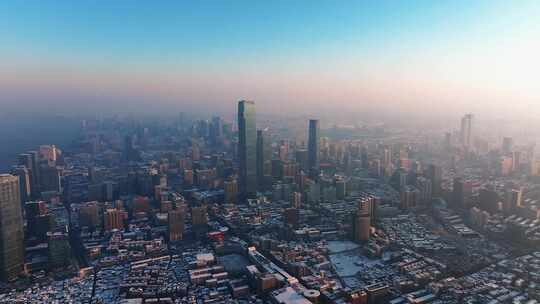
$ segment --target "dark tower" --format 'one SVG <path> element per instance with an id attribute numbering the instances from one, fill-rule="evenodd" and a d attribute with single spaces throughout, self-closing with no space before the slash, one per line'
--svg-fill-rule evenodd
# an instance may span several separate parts
<path id="1" fill-rule="evenodd" d="M 239 189 L 241 201 L 249 198 L 253 198 L 256 196 L 257 186 L 257 140 L 255 103 L 252 101 L 247 101 L 243 100 L 238 102 L 238 133 L 239 141 L 238 145 L 239 165 Z"/>
<path id="2" fill-rule="evenodd" d="M 308 164 L 310 172 L 310 178 L 314 178 L 318 176 L 320 168 L 319 157 L 319 149 L 320 151 L 319 142 L 319 121 L 313 119 L 309 121 L 309 126 L 308 149 Z"/>

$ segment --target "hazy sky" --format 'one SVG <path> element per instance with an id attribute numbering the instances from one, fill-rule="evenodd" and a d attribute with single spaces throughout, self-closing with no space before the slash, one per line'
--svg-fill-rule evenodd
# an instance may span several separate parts
<path id="1" fill-rule="evenodd" d="M 319 111 L 388 110 L 408 112 L 459 113 L 466 112 L 523 115 L 540 115 L 540 1 L 313 1 L 81 1 L 18 1 L 2 0 L 0 4 L 0 102 L 4 109 L 21 109 L 37 111 L 84 112 L 106 111 L 159 112 L 194 109 L 218 112 L 235 110 L 235 100 L 246 97 L 257 101 L 258 111 L 315 113 Z"/>

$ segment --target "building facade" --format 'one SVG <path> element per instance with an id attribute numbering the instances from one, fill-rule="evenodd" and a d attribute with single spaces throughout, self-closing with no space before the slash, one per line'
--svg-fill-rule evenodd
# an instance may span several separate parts
<path id="1" fill-rule="evenodd" d="M 0 177 L 0 278 L 4 281 L 12 281 L 16 279 L 19 274 L 23 272 L 24 264 L 24 245 L 23 222 L 19 183 L 19 177 L 3 173 Z"/>

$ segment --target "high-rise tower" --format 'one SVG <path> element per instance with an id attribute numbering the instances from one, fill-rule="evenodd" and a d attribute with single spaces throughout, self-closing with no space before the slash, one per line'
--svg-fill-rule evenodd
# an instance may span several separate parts
<path id="1" fill-rule="evenodd" d="M 239 190 L 241 200 L 256 197 L 257 185 L 257 138 L 256 121 L 255 102 L 243 100 L 238 102 L 238 125 L 239 141 L 238 145 L 239 165 Z"/>
<path id="2" fill-rule="evenodd" d="M 271 179 L 272 169 L 272 151 L 270 139 L 267 129 L 264 130 L 257 130 L 257 179 L 259 187 L 262 191 L 265 187 L 265 181 Z"/>
<path id="3" fill-rule="evenodd" d="M 25 166 L 14 166 L 11 171 L 11 175 L 12 174 L 19 177 L 20 194 L 21 202 L 24 203 L 28 201 L 30 199 L 32 190 L 31 185 L 32 181 L 30 180 L 32 179 L 31 170 L 29 169 Z"/>
<path id="4" fill-rule="evenodd" d="M 7 174 L 0 174 L 0 279 L 4 281 L 11 281 L 16 279 L 19 274 L 23 271 L 24 261 L 23 228 L 23 222 L 19 183 L 19 177 Z"/>
<path id="5" fill-rule="evenodd" d="M 176 209 L 168 212 L 168 229 L 169 241 L 178 241 L 183 239 L 184 228 L 185 224 L 185 215 L 184 210 L 180 209 Z"/>
<path id="6" fill-rule="evenodd" d="M 504 137 L 502 143 L 501 151 L 503 155 L 507 155 L 511 153 L 512 151 L 513 145 L 513 141 L 511 137 Z"/>
<path id="7" fill-rule="evenodd" d="M 466 114 L 461 120 L 461 128 L 460 132 L 461 134 L 461 142 L 463 147 L 468 148 L 471 146 L 472 142 L 472 131 L 473 121 L 474 117 L 473 114 Z"/>
<path id="8" fill-rule="evenodd" d="M 430 164 L 426 170 L 426 174 L 427 178 L 429 178 L 431 182 L 432 192 L 433 197 L 440 197 L 442 194 L 441 184 L 442 182 L 442 170 L 440 166 L 434 164 Z"/>
<path id="9" fill-rule="evenodd" d="M 319 120 L 311 119 L 313 120 L 309 120 L 309 125 L 308 148 L 308 164 L 310 172 L 310 178 L 314 178 L 318 176 L 320 167 L 319 158 Z"/>

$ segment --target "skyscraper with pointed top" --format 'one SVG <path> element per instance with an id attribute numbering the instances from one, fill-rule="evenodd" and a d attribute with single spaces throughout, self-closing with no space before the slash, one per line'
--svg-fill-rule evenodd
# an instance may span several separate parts
<path id="1" fill-rule="evenodd" d="M 257 141 L 256 118 L 255 105 L 254 101 L 242 100 L 238 102 L 238 134 L 239 140 L 238 145 L 239 167 L 239 185 L 240 199 L 244 200 L 248 198 L 253 198 L 256 196 L 257 188 Z"/>

